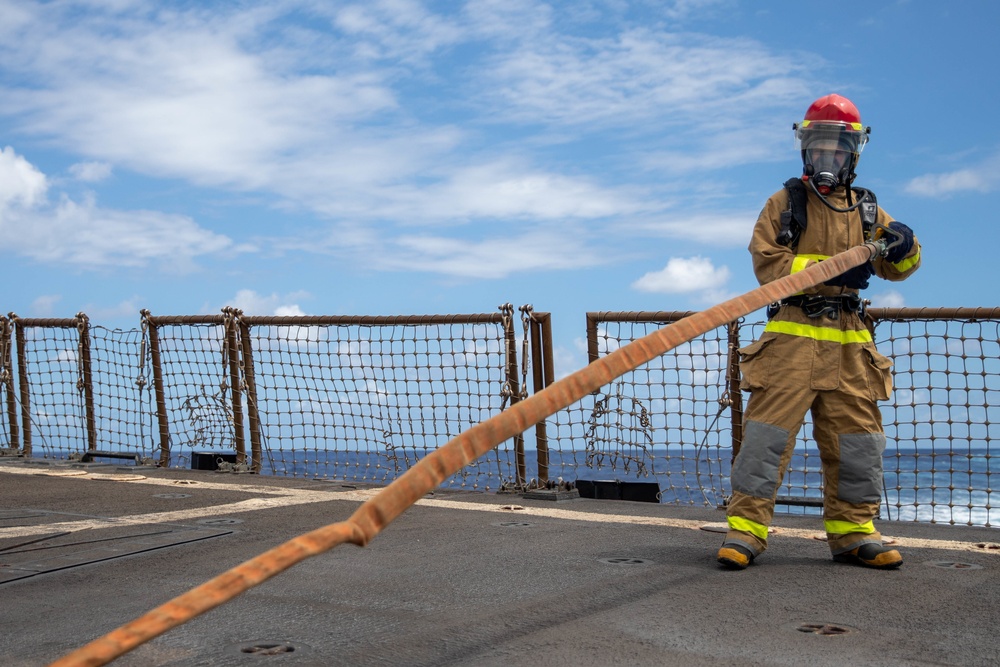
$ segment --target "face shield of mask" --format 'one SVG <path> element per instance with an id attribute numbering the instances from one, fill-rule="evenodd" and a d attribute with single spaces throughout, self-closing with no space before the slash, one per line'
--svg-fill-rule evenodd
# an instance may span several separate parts
<path id="1" fill-rule="evenodd" d="M 805 150 L 805 163 L 812 165 L 815 174 L 825 173 L 838 174 L 847 167 L 852 153 L 845 150 L 839 150 L 837 145 L 818 143 Z"/>
<path id="2" fill-rule="evenodd" d="M 809 124 L 803 123 L 803 127 L 796 127 L 796 135 L 802 154 L 805 172 L 822 191 L 828 192 L 839 185 L 846 185 L 850 176 L 853 155 L 860 153 L 867 138 L 865 134 L 850 127 L 837 124 Z"/>

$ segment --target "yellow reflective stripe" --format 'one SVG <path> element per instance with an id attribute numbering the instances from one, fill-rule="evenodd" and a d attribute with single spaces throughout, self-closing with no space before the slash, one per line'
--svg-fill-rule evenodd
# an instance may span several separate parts
<path id="1" fill-rule="evenodd" d="M 762 524 L 740 517 L 729 516 L 727 519 L 729 527 L 734 530 L 748 533 L 753 535 L 761 540 L 766 542 L 768 534 L 768 527 Z"/>
<path id="2" fill-rule="evenodd" d="M 826 255 L 804 254 L 802 255 L 796 255 L 793 260 L 790 272 L 791 275 L 805 269 L 809 261 L 822 261 L 830 257 Z"/>
<path id="3" fill-rule="evenodd" d="M 897 263 L 893 263 L 892 265 L 898 272 L 905 272 L 914 266 L 920 259 L 920 253 L 919 251 L 911 257 L 904 259 Z"/>
<path id="4" fill-rule="evenodd" d="M 870 534 L 876 532 L 872 520 L 862 524 L 858 524 L 846 521 L 826 520 L 824 523 L 827 533 L 837 535 L 853 533 L 857 533 Z"/>
<path id="5" fill-rule="evenodd" d="M 843 331 L 835 329 L 785 321 L 772 321 L 766 325 L 764 331 L 809 338 L 817 340 L 836 342 L 843 344 L 865 343 L 873 341 L 868 329 Z"/>
<path id="6" fill-rule="evenodd" d="M 863 124 L 859 122 L 833 121 L 825 124 L 841 124 L 846 127 L 849 127 L 855 131 L 860 132 L 863 128 Z M 806 128 L 810 126 L 813 121 L 808 120 L 804 120 L 798 125 L 802 128 Z M 824 123 L 820 121 L 822 125 Z"/>

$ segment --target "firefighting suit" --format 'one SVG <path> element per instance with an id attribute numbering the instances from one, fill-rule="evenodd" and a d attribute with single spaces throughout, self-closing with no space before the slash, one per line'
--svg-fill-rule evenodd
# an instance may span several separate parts
<path id="1" fill-rule="evenodd" d="M 727 513 L 729 528 L 724 545 L 741 545 L 756 556 L 765 550 L 777 493 L 794 450 L 796 437 L 807 411 L 811 411 L 814 436 L 823 466 L 824 522 L 831 552 L 835 556 L 869 543 L 881 545 L 881 536 L 873 525 L 882 494 L 882 454 L 886 444 L 878 402 L 888 399 L 892 388 L 891 361 L 877 351 L 872 336 L 857 309 L 842 304 L 858 301 L 858 289 L 823 284 L 806 290 L 795 305 L 784 303 L 770 319 L 759 339 L 739 351 L 742 374 L 741 389 L 750 393 L 744 416 L 743 442 L 731 469 L 732 496 Z M 781 213 L 789 208 L 789 194 L 784 188 L 768 200 L 758 218 L 749 247 L 756 276 L 762 285 L 865 242 L 860 208 L 843 214 L 829 209 L 812 190 L 808 192 L 807 223 L 796 244 L 789 248 L 777 242 Z M 895 264 L 880 256 L 873 261 L 874 274 L 889 281 L 904 280 L 920 266 L 920 245 L 915 239 L 911 250 Z M 803 297 L 829 296 L 831 307 L 817 315 L 816 308 L 804 308 Z M 843 209 L 848 207 L 845 187 L 840 186 L 826 197 L 833 206 Z M 887 226 L 894 220 L 879 207 L 878 222 Z"/>

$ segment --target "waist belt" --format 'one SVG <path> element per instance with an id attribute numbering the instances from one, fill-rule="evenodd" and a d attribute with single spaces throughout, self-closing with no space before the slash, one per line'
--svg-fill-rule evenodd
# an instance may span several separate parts
<path id="1" fill-rule="evenodd" d="M 841 311 L 864 313 L 864 303 L 858 294 L 848 294 L 840 296 L 829 297 L 823 296 L 795 296 L 789 297 L 769 306 L 767 311 L 768 319 L 772 318 L 782 305 L 788 305 L 795 306 L 801 309 L 807 317 L 817 318 L 825 315 L 831 319 L 837 320 Z"/>

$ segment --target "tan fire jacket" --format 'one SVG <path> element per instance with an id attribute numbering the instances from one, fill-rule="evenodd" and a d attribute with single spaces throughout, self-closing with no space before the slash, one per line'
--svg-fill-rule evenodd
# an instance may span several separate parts
<path id="1" fill-rule="evenodd" d="M 741 351 L 747 363 L 743 379 L 743 389 L 753 389 L 774 382 L 792 381 L 787 371 L 800 367 L 809 377 L 808 385 L 815 390 L 845 388 L 841 384 L 841 364 L 871 364 L 881 372 L 884 381 L 872 388 L 875 400 L 885 400 L 891 388 L 890 361 L 878 354 L 868 328 L 856 312 L 844 311 L 837 317 L 808 317 L 801 308 L 785 305 L 771 318 L 759 340 Z M 749 247 L 757 280 L 762 284 L 799 271 L 813 264 L 865 242 L 860 209 L 847 213 L 838 213 L 825 206 L 813 192 L 808 191 L 806 228 L 802 232 L 795 248 L 779 245 L 776 240 L 780 230 L 780 214 L 788 208 L 790 198 L 784 188 L 769 198 L 759 216 Z M 920 267 L 921 253 L 919 242 L 915 240 L 912 250 L 901 261 L 894 264 L 879 256 L 873 263 L 876 276 L 891 281 L 904 280 Z M 773 376 L 774 368 L 767 372 L 751 372 L 754 365 L 751 360 L 766 347 L 773 347 L 768 355 L 773 360 L 761 368 L 780 363 L 786 372 Z M 834 296 L 859 293 L 856 289 L 822 284 L 804 291 L 806 295 Z M 839 188 L 827 198 L 837 208 L 847 208 L 845 189 Z M 877 221 L 887 226 L 894 219 L 879 207 Z M 864 349 L 865 355 L 850 351 Z"/>
<path id="2" fill-rule="evenodd" d="M 780 229 L 780 217 L 782 212 L 788 209 L 789 201 L 788 191 L 783 188 L 767 201 L 758 218 L 749 247 L 756 276 L 761 285 L 799 271 L 814 263 L 864 243 L 860 209 L 847 213 L 838 213 L 825 206 L 811 190 L 807 187 L 807 226 L 802 232 L 795 249 L 779 245 L 776 240 Z M 904 280 L 920 266 L 920 245 L 916 241 L 907 256 L 900 262 L 893 264 L 880 257 L 874 261 L 875 274 L 884 279 L 892 281 Z M 857 290 L 821 285 L 804 293 L 831 296 L 857 292 Z M 845 188 L 838 188 L 826 198 L 837 208 L 847 208 Z M 879 207 L 878 222 L 887 226 L 895 220 Z"/>

